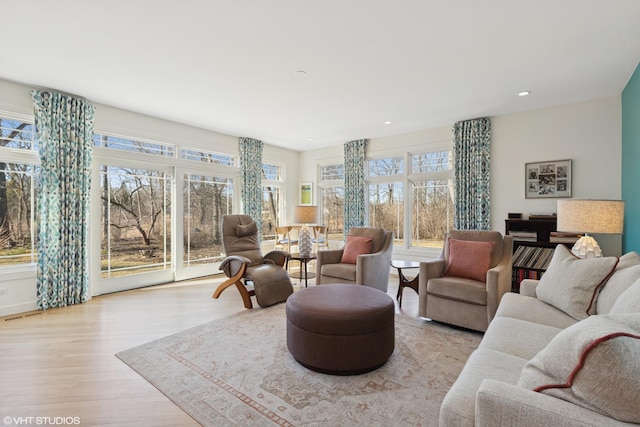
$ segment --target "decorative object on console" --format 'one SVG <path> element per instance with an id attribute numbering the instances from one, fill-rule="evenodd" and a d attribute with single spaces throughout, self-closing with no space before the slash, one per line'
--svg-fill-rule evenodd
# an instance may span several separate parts
<path id="1" fill-rule="evenodd" d="M 302 225 L 299 232 L 298 239 L 299 251 L 302 256 L 309 256 L 312 251 L 312 236 L 309 228 L 309 224 L 314 224 L 317 222 L 318 212 L 317 206 L 296 206 L 294 212 L 294 222 Z"/>
<path id="2" fill-rule="evenodd" d="M 602 252 L 598 244 L 593 237 L 586 233 L 603 234 L 622 234 L 623 230 L 624 210 L 624 202 L 619 200 L 557 200 L 557 207 L 558 216 L 557 227 L 558 231 L 573 232 L 585 232 L 584 236 L 579 239 L 572 248 L 572 253 L 579 258 L 594 258 L 602 256 Z"/>

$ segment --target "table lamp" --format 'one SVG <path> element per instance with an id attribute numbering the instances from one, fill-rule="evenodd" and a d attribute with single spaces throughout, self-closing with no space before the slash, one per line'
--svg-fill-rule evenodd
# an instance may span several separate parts
<path id="1" fill-rule="evenodd" d="M 298 245 L 301 256 L 310 256 L 312 249 L 312 237 L 308 225 L 317 223 L 318 211 L 318 206 L 296 206 L 294 210 L 294 223 L 302 224 L 298 237 Z"/>
<path id="2" fill-rule="evenodd" d="M 619 200 L 567 200 L 557 200 L 557 231 L 585 233 L 575 244 L 572 249 L 572 253 L 579 258 L 595 258 L 603 256 L 597 241 L 586 233 L 603 234 L 622 234 L 624 217 L 624 202 Z"/>

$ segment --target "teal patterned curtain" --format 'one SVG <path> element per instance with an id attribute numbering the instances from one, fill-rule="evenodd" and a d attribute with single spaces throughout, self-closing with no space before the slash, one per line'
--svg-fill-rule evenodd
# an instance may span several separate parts
<path id="1" fill-rule="evenodd" d="M 261 141 L 250 138 L 240 137 L 239 141 L 242 193 L 243 213 L 251 215 L 257 226 L 260 233 L 258 238 L 261 242 L 262 221 L 262 163 L 263 143 Z"/>
<path id="2" fill-rule="evenodd" d="M 367 199 L 366 197 L 365 174 L 365 157 L 367 141 L 363 139 L 348 142 L 344 144 L 344 234 L 347 235 L 351 227 L 365 226 L 366 222 L 365 211 Z"/>
<path id="3" fill-rule="evenodd" d="M 87 300 L 89 287 L 88 264 L 88 223 L 90 196 L 94 107 L 87 101 L 53 92 L 34 90 L 32 94 L 35 113 L 35 122 L 41 165 L 39 187 L 37 191 L 37 206 L 39 217 L 39 236 L 37 246 L 38 257 L 37 270 L 37 305 L 40 310 L 82 303 Z"/>
<path id="4" fill-rule="evenodd" d="M 454 228 L 462 230 L 490 230 L 490 135 L 491 125 L 489 117 L 471 120 L 455 123 L 453 130 L 454 136 L 455 180 L 455 211 Z"/>

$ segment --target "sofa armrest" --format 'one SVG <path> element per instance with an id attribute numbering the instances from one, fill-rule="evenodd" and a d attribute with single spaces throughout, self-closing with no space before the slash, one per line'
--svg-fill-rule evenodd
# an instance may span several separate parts
<path id="1" fill-rule="evenodd" d="M 563 400 L 520 387 L 495 380 L 486 379 L 482 382 L 476 395 L 475 416 L 475 426 L 517 426 L 521 427 L 534 426 L 560 426 L 564 427 L 593 426 L 620 426 L 629 425 Z"/>
<path id="2" fill-rule="evenodd" d="M 531 279 L 523 279 L 520 284 L 520 294 L 531 297 L 536 298 L 537 296 L 536 292 L 536 288 L 539 282 L 539 280 Z"/>

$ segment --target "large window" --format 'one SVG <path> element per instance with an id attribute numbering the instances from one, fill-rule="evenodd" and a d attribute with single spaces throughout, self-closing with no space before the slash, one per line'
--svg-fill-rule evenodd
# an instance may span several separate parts
<path id="1" fill-rule="evenodd" d="M 410 176 L 412 194 L 411 229 L 411 245 L 418 247 L 442 247 L 447 232 L 453 227 L 454 213 L 453 194 L 454 196 L 452 151 L 448 150 L 411 154 L 412 170 Z"/>
<path id="2" fill-rule="evenodd" d="M 33 124 L 25 119 L 19 119 L 0 117 L 0 184 L 0 266 L 22 265 L 34 263 L 36 259 L 35 239 L 37 226 L 35 218 L 35 201 L 36 179 L 38 168 Z"/>
<path id="3" fill-rule="evenodd" d="M 101 277 L 106 278 L 116 276 L 171 268 L 171 212 L 170 208 L 171 198 L 172 178 L 170 174 L 158 170 L 104 165 L 101 169 L 101 198 L 103 205 L 101 257 Z"/>
<path id="4" fill-rule="evenodd" d="M 223 261 L 223 254 L 221 228 L 222 215 L 233 213 L 233 181 L 229 178 L 187 174 L 184 178 L 183 212 L 184 222 L 184 247 L 183 264 L 187 266 Z"/>
<path id="5" fill-rule="evenodd" d="M 404 157 L 388 157 L 379 159 L 372 159 L 368 161 L 369 201 L 369 225 L 373 227 L 381 227 L 393 231 L 396 245 L 402 245 L 404 236 Z"/>
<path id="6" fill-rule="evenodd" d="M 200 265 L 214 264 L 222 261 L 224 257 L 223 252 L 221 230 L 222 219 L 224 215 L 233 213 L 234 195 L 233 176 L 235 171 L 230 168 L 237 165 L 237 156 L 198 149 L 185 147 L 180 149 L 180 158 L 192 163 L 184 166 L 191 172 L 178 174 L 182 179 L 182 211 L 177 211 L 182 217 L 183 246 L 182 267 L 192 267 Z M 190 277 L 180 273 L 181 277 Z"/>
<path id="7" fill-rule="evenodd" d="M 320 170 L 320 181 L 319 185 L 320 191 L 320 200 L 322 212 L 321 216 L 322 220 L 322 224 L 328 226 L 327 233 L 328 240 L 343 240 L 344 228 L 344 165 L 340 163 L 322 166 Z"/>
<path id="8" fill-rule="evenodd" d="M 172 269 L 172 254 L 171 239 L 172 217 L 171 212 L 172 190 L 174 186 L 173 176 L 168 167 L 149 166 L 149 156 L 155 157 L 158 163 L 162 163 L 162 159 L 175 157 L 175 147 L 171 145 L 102 134 L 94 134 L 95 147 L 108 148 L 112 159 L 100 165 L 101 235 L 101 279 L 152 271 Z"/>
<path id="9" fill-rule="evenodd" d="M 283 166 L 271 163 L 263 163 L 262 168 L 262 192 L 263 196 L 262 205 L 262 240 L 266 242 L 271 242 L 275 240 L 276 236 L 275 226 L 285 225 L 283 219 L 284 205 L 283 188 Z"/>

